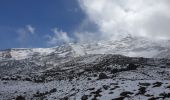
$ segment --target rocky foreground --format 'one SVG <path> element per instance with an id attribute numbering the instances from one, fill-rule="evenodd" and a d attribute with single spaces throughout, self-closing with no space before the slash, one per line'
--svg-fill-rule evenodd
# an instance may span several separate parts
<path id="1" fill-rule="evenodd" d="M 32 58 L 21 60 L 4 60 L 0 62 L 0 70 L 1 74 L 0 87 L 0 99 L 3 100 L 169 100 L 170 96 L 170 68 L 169 59 L 161 59 L 145 58 L 129 57 L 118 55 L 111 55 L 109 54 L 105 55 L 101 54 L 99 55 L 89 55 L 78 57 L 66 59 L 64 63 L 59 63 L 55 65 L 51 64 L 47 61 L 45 62 L 43 58 L 41 60 L 36 58 Z M 55 58 L 51 58 L 50 56 L 52 62 Z"/>

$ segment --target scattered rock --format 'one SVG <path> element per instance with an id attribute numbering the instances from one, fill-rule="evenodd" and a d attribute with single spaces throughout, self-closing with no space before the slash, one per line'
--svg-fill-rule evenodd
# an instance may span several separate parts
<path id="1" fill-rule="evenodd" d="M 88 99 L 88 95 L 83 95 L 81 99 L 82 100 L 87 100 Z"/>
<path id="2" fill-rule="evenodd" d="M 110 85 L 118 85 L 118 83 L 110 83 Z"/>
<path id="3" fill-rule="evenodd" d="M 17 80 L 17 78 L 15 77 L 11 77 L 11 80 Z"/>
<path id="4" fill-rule="evenodd" d="M 116 69 L 112 69 L 111 72 L 113 74 L 119 72 L 119 70 L 115 68 Z"/>
<path id="5" fill-rule="evenodd" d="M 98 91 L 92 92 L 90 93 L 94 94 L 98 94 L 102 92 L 101 89 L 96 90 Z"/>
<path id="6" fill-rule="evenodd" d="M 96 88 L 90 88 L 87 90 L 94 90 Z"/>
<path id="7" fill-rule="evenodd" d="M 26 100 L 25 97 L 21 96 L 17 96 L 15 100 Z"/>
<path id="8" fill-rule="evenodd" d="M 92 100 L 96 100 L 98 99 L 94 97 L 93 99 L 92 97 Z"/>
<path id="9" fill-rule="evenodd" d="M 155 95 L 146 94 L 145 96 L 147 97 L 151 97 Z"/>
<path id="10" fill-rule="evenodd" d="M 134 64 L 130 63 L 127 67 L 127 70 L 136 70 L 138 66 Z"/>
<path id="11" fill-rule="evenodd" d="M 109 94 L 113 94 L 115 92 L 109 92 Z"/>
<path id="12" fill-rule="evenodd" d="M 170 98 L 170 93 L 164 93 L 166 92 L 160 94 L 160 95 L 163 99 L 168 98 Z"/>
<path id="13" fill-rule="evenodd" d="M 120 97 L 112 99 L 113 100 L 124 100 L 125 97 Z"/>
<path id="14" fill-rule="evenodd" d="M 87 80 L 93 80 L 91 78 L 87 78 Z"/>
<path id="15" fill-rule="evenodd" d="M 148 83 L 139 83 L 139 85 L 144 86 L 150 86 L 152 84 Z"/>
<path id="16" fill-rule="evenodd" d="M 140 87 L 138 90 L 140 91 L 136 94 L 138 95 L 139 94 L 144 95 L 146 92 L 146 87 Z"/>
<path id="17" fill-rule="evenodd" d="M 90 93 L 93 94 L 94 94 L 94 98 L 91 100 L 97 100 L 97 97 L 101 97 L 103 95 L 99 94 L 102 92 L 101 89 L 96 90 L 98 91 L 92 92 Z"/>
<path id="18" fill-rule="evenodd" d="M 69 98 L 67 97 L 63 97 L 65 98 L 61 98 L 60 100 L 69 100 Z"/>
<path id="19" fill-rule="evenodd" d="M 147 100 L 158 100 L 160 98 L 158 97 L 152 97 Z"/>
<path id="20" fill-rule="evenodd" d="M 3 84 L 7 84 L 6 80 L 5 82 L 4 80 Z"/>
<path id="21" fill-rule="evenodd" d="M 10 80 L 10 77 L 6 76 L 1 79 L 2 80 Z"/>
<path id="22" fill-rule="evenodd" d="M 107 85 L 103 85 L 103 88 L 106 90 L 108 90 L 109 86 Z"/>
<path id="23" fill-rule="evenodd" d="M 95 77 L 97 77 L 97 74 L 92 75 Z"/>
<path id="24" fill-rule="evenodd" d="M 109 77 L 104 73 L 100 73 L 99 75 L 99 79 L 107 79 Z"/>
<path id="25" fill-rule="evenodd" d="M 160 82 L 155 82 L 154 84 L 153 82 L 153 87 L 159 87 L 164 83 Z"/>
<path id="26" fill-rule="evenodd" d="M 27 78 L 24 79 L 27 81 L 33 81 L 31 79 L 27 77 Z"/>
<path id="27" fill-rule="evenodd" d="M 52 90 L 51 89 L 49 93 L 53 93 L 57 91 L 56 87 L 55 89 L 54 87 Z"/>
<path id="28" fill-rule="evenodd" d="M 120 93 L 120 95 L 124 97 L 130 97 L 128 96 L 133 94 L 134 93 L 127 91 Z"/>
<path id="29" fill-rule="evenodd" d="M 73 88 L 71 90 L 73 91 L 77 89 Z"/>
<path id="30" fill-rule="evenodd" d="M 32 95 L 35 97 L 42 97 L 49 94 L 56 92 L 58 90 L 55 88 L 51 89 L 50 91 L 46 91 L 41 93 L 38 91 L 37 90 L 36 94 Z"/>
<path id="31" fill-rule="evenodd" d="M 73 76 L 68 76 L 69 81 L 71 81 L 75 78 Z"/>
<path id="32" fill-rule="evenodd" d="M 114 90 L 121 87 L 117 86 L 116 86 L 112 88 L 109 90 Z"/>
<path id="33" fill-rule="evenodd" d="M 165 88 L 169 88 L 170 90 L 170 85 L 169 85 Z"/>
<path id="34" fill-rule="evenodd" d="M 36 77 L 38 78 L 34 78 L 34 82 L 38 83 L 42 83 L 45 82 L 45 78 L 43 77 Z"/>

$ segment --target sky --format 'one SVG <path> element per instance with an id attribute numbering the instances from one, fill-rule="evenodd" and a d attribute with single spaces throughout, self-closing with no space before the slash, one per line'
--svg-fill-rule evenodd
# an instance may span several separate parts
<path id="1" fill-rule="evenodd" d="M 23 48 L 44 47 L 48 47 L 58 45 L 57 41 L 58 42 L 62 42 L 60 41 L 67 38 L 67 36 L 74 38 L 73 33 L 73 32 L 80 24 L 84 18 L 85 16 L 84 12 L 82 12 L 78 3 L 77 0 L 0 0 L 0 49 L 13 48 Z M 57 35 L 63 39 L 55 39 L 56 36 L 58 38 Z M 65 34 L 66 36 L 63 35 Z"/>
<path id="2" fill-rule="evenodd" d="M 129 34 L 133 36 L 140 36 L 149 38 L 154 39 L 170 39 L 170 12 L 169 14 L 170 6 L 170 0 L 0 0 L 0 49 L 13 48 L 28 48 L 49 47 L 56 46 L 64 43 L 75 42 L 91 42 L 95 40 L 113 40 L 118 39 Z"/>

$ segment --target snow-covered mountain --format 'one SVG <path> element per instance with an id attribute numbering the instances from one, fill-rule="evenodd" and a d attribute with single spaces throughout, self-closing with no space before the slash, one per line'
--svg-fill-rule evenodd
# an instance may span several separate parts
<path id="1" fill-rule="evenodd" d="M 0 100 L 68 100 L 133 100 L 169 100 L 170 96 L 170 90 L 169 92 L 170 84 L 170 58 L 170 42 L 167 40 L 161 40 L 157 41 L 136 37 L 128 36 L 118 40 L 98 41 L 90 43 L 72 43 L 51 48 L 33 48 L 11 49 L 0 51 Z"/>
<path id="2" fill-rule="evenodd" d="M 9 58 L 19 60 L 33 57 L 38 56 L 44 56 L 48 55 L 55 54 L 62 57 L 63 56 L 70 56 L 74 57 L 81 56 L 88 54 L 119 54 L 134 57 L 144 57 L 153 58 L 151 57 L 165 58 L 170 57 L 170 41 L 166 40 L 156 40 L 156 41 L 148 39 L 147 38 L 127 36 L 118 40 L 116 40 L 110 41 L 112 40 L 106 41 L 98 41 L 90 43 L 71 43 L 64 45 L 51 48 L 32 48 L 34 49 L 29 48 L 15 49 L 11 49 L 0 51 L 0 58 L 2 59 Z"/>

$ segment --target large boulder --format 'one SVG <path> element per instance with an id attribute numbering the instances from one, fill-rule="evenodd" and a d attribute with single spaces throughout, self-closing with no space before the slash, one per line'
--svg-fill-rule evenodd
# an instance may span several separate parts
<path id="1" fill-rule="evenodd" d="M 136 70 L 138 66 L 134 64 L 130 63 L 127 67 L 128 70 Z"/>
<path id="2" fill-rule="evenodd" d="M 26 100 L 25 97 L 21 96 L 17 96 L 15 100 Z"/>
<path id="3" fill-rule="evenodd" d="M 109 77 L 104 73 L 100 73 L 99 75 L 99 79 L 107 79 Z"/>

